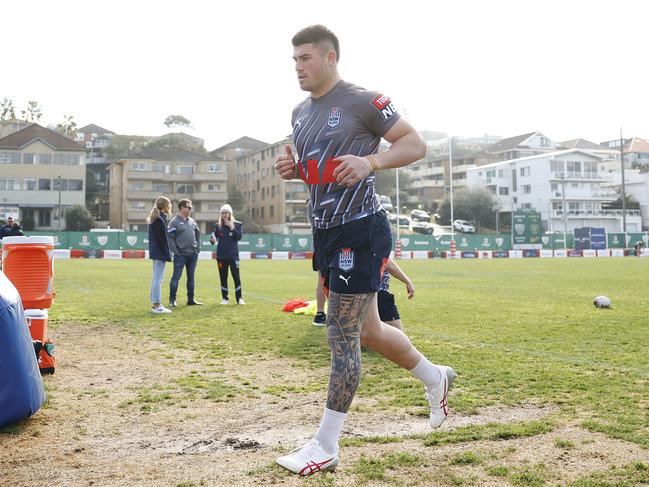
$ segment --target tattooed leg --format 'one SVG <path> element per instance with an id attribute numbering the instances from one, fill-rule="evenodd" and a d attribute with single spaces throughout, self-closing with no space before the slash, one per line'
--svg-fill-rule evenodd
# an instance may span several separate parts
<path id="1" fill-rule="evenodd" d="M 346 413 L 350 407 L 360 380 L 361 365 L 360 335 L 362 326 L 368 311 L 374 304 L 373 298 L 375 294 L 341 294 L 330 292 L 327 318 L 326 322 L 327 330 L 327 338 L 331 352 L 332 363 L 327 400 L 327 408 L 336 411 Z"/>

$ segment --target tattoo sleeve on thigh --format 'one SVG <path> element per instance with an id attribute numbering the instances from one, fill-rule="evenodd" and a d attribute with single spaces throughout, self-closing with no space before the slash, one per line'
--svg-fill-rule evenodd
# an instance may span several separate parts
<path id="1" fill-rule="evenodd" d="M 350 407 L 360 380 L 361 364 L 360 336 L 361 328 L 372 301 L 373 294 L 359 294 L 355 295 L 330 292 L 327 319 L 327 338 L 331 352 L 332 363 L 327 400 L 327 408 L 338 412 L 347 412 Z"/>

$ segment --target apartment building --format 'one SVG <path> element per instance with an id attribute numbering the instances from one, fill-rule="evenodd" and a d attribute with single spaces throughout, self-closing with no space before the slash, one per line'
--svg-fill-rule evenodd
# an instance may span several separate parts
<path id="1" fill-rule="evenodd" d="M 95 124 L 90 124 L 77 129 L 75 140 L 86 149 L 86 174 L 88 187 L 86 193 L 87 200 L 86 204 L 89 210 L 96 220 L 106 222 L 109 218 L 109 194 L 108 167 L 111 162 L 105 152 L 116 133 Z"/>
<path id="2" fill-rule="evenodd" d="M 146 227 L 146 218 L 156 198 L 161 195 L 169 197 L 174 205 L 174 213 L 177 209 L 176 204 L 180 199 L 191 199 L 193 203 L 193 218 L 197 220 L 202 232 L 209 232 L 218 218 L 220 208 L 228 199 L 227 187 L 228 173 L 231 169 L 232 161 L 224 160 L 214 160 L 212 157 L 172 147 L 158 147 L 147 149 L 137 156 L 121 159 L 109 166 L 109 175 L 110 223 L 112 227 L 132 231 L 143 231 Z"/>
<path id="3" fill-rule="evenodd" d="M 622 210 L 605 209 L 606 204 L 615 200 L 618 196 L 609 186 L 609 177 L 600 173 L 599 167 L 605 156 L 578 149 L 569 149 L 512 159 L 473 168 L 467 169 L 467 182 L 470 187 L 483 187 L 488 189 L 497 197 L 501 211 L 507 213 L 523 208 L 534 209 L 541 213 L 545 231 L 562 232 L 566 228 L 568 232 L 580 227 L 603 227 L 609 232 L 620 232 L 623 228 Z M 636 210 L 627 210 L 627 231 L 632 232 L 640 231 L 642 227 L 640 212 Z"/>
<path id="4" fill-rule="evenodd" d="M 410 183 L 407 189 L 410 203 L 420 205 L 425 208 L 431 209 L 442 201 L 449 192 L 452 178 L 453 190 L 465 188 L 467 183 L 466 174 L 467 169 L 492 162 L 492 158 L 485 153 L 485 148 L 501 139 L 497 136 L 469 137 L 444 137 L 432 140 L 426 140 L 428 150 L 425 158 L 406 167 L 402 170 L 410 177 Z"/>
<path id="5" fill-rule="evenodd" d="M 64 223 L 59 216 L 59 202 L 63 214 L 66 208 L 85 204 L 85 148 L 60 134 L 37 124 L 30 125 L 0 139 L 0 218 L 11 216 L 18 218 L 26 228 L 32 228 L 36 230 L 53 230 L 64 229 Z"/>
<path id="6" fill-rule="evenodd" d="M 290 140 L 286 139 L 252 151 L 237 159 L 234 166 L 235 184 L 244 197 L 250 218 L 263 227 L 268 232 L 287 234 L 288 233 L 310 233 L 311 229 L 307 214 L 306 205 L 309 196 L 306 184 L 298 180 L 286 181 L 279 177 L 274 168 L 274 160 Z"/>

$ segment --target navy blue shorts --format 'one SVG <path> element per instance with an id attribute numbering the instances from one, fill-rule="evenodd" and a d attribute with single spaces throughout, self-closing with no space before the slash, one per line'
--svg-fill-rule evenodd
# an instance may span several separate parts
<path id="1" fill-rule="evenodd" d="M 394 295 L 386 291 L 382 290 L 378 292 L 377 298 L 377 302 L 379 314 L 381 321 L 385 322 L 399 320 L 400 316 L 395 302 Z"/>
<path id="2" fill-rule="evenodd" d="M 389 223 L 384 212 L 380 212 L 334 228 L 316 230 L 314 235 L 315 261 L 319 268 L 326 292 L 331 291 L 341 294 L 364 294 L 378 291 L 382 274 L 387 264 L 392 244 L 392 236 Z"/>

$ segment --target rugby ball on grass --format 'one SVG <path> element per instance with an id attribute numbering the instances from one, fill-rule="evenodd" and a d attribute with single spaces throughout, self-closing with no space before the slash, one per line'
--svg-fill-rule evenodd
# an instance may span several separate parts
<path id="1" fill-rule="evenodd" d="M 606 296 L 598 296 L 594 298 L 593 303 L 595 307 L 600 308 L 610 308 L 612 303 L 611 299 Z"/>

